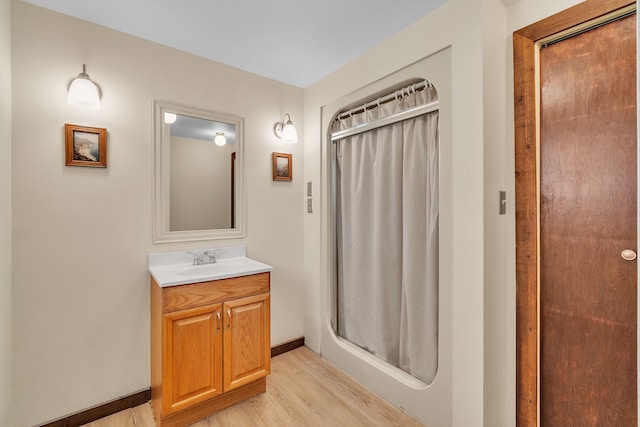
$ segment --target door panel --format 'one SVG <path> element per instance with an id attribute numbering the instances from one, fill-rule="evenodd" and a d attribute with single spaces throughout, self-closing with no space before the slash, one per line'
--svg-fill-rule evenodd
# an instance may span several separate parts
<path id="1" fill-rule="evenodd" d="M 543 48 L 540 52 L 540 391 L 541 426 L 637 426 L 636 348 L 637 332 L 636 288 L 637 282 L 636 261 L 623 261 L 620 251 L 629 248 L 637 251 L 636 152 L 636 65 L 635 14 Z"/>
<path id="2" fill-rule="evenodd" d="M 219 303 L 197 308 L 177 311 L 164 315 L 163 360 L 163 377 L 166 385 L 163 389 L 163 413 L 166 415 L 188 407 L 194 404 L 218 395 L 222 393 L 222 323 L 221 314 L 222 304 Z"/>
<path id="3" fill-rule="evenodd" d="M 253 296 L 241 298 L 225 302 L 223 308 L 225 318 L 224 333 L 224 391 L 226 392 L 242 386 L 270 374 L 270 294 L 261 294 Z"/>

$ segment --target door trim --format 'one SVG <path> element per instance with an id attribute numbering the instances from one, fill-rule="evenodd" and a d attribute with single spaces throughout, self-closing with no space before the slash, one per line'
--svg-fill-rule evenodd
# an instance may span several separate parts
<path id="1" fill-rule="evenodd" d="M 539 130 L 538 123 L 537 42 L 544 39 L 636 3 L 629 0 L 588 0 L 550 17 L 514 32 L 513 37 L 514 71 L 515 176 L 516 212 L 516 426 L 539 426 L 539 307 L 538 303 L 539 259 L 539 229 L 538 150 Z"/>

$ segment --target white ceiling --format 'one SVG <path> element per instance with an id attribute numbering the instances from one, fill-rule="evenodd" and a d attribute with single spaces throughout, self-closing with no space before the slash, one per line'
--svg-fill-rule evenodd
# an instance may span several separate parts
<path id="1" fill-rule="evenodd" d="M 447 1 L 438 0 L 200 0 L 23 0 L 30 3 L 197 55 L 302 88 L 314 83 L 416 21 Z"/>

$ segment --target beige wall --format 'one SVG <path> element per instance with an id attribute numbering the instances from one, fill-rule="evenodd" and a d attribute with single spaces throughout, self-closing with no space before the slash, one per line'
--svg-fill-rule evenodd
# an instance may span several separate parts
<path id="1" fill-rule="evenodd" d="M 149 387 L 149 290 L 146 255 L 151 252 L 245 244 L 250 256 L 274 266 L 272 277 L 272 345 L 303 335 L 302 279 L 303 163 L 303 143 L 284 147 L 273 134 L 273 126 L 285 113 L 290 113 L 302 136 L 303 90 L 23 3 L 12 2 L 13 140 L 14 239 L 13 246 L 13 329 L 14 390 L 17 427 L 32 425 Z M 152 166 L 152 101 L 156 99 L 237 115 L 245 118 L 247 213 L 247 235 L 245 239 L 176 244 L 152 244 L 151 216 Z M 65 122 L 108 129 L 108 169 L 65 167 L 62 132 Z M 102 108 L 96 111 L 68 107 L 65 99 L 68 82 L 81 71 L 82 63 L 103 91 Z M 300 174 L 290 183 L 271 181 L 271 152 L 293 152 L 294 168 Z M 2 153 L 9 152 L 2 133 Z"/>
<path id="2" fill-rule="evenodd" d="M 12 363 L 11 328 L 11 187 L 11 24 L 10 16 L 11 0 L 0 0 L 0 425 L 13 425 L 10 418 L 11 402 L 11 367 Z"/>
<path id="3" fill-rule="evenodd" d="M 506 240 L 508 220 L 506 215 L 499 215 L 499 191 L 506 190 L 505 153 L 504 147 L 506 136 L 511 131 L 507 128 L 505 120 L 507 100 L 506 93 L 508 82 L 505 77 L 507 67 L 505 50 L 507 46 L 508 38 L 506 31 L 506 10 L 499 0 L 484 1 L 482 14 L 483 28 L 483 101 L 484 127 L 483 131 L 484 145 L 484 306 L 484 331 L 485 335 L 484 354 L 484 426 L 510 426 L 515 418 L 515 407 L 513 398 L 515 391 L 515 352 L 506 345 L 508 332 L 513 325 L 507 324 L 506 310 L 507 280 L 505 269 L 506 254 L 509 246 Z M 513 202 L 513 197 L 509 197 L 509 203 Z"/>

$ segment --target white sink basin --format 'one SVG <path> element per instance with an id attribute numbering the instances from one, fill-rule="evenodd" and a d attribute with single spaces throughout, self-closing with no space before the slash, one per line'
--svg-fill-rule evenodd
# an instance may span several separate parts
<path id="1" fill-rule="evenodd" d="M 247 257 L 243 259 L 238 259 L 234 258 L 229 260 L 221 260 L 211 264 L 195 265 L 181 266 L 177 267 L 175 273 L 176 275 L 195 276 L 206 276 L 231 273 L 235 271 L 240 271 L 247 267 Z"/>
<path id="2" fill-rule="evenodd" d="M 195 283 L 249 275 L 272 271 L 273 267 L 250 258 L 246 257 L 245 247 L 233 247 L 210 249 L 216 253 L 217 262 L 210 264 L 193 265 L 194 251 L 149 254 L 148 261 L 149 272 L 160 287 L 164 287 Z"/>

